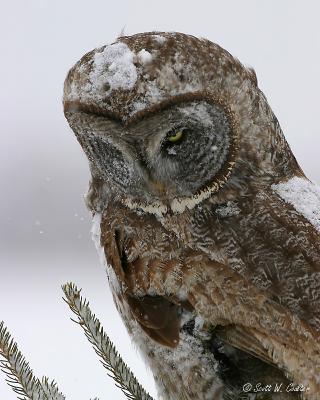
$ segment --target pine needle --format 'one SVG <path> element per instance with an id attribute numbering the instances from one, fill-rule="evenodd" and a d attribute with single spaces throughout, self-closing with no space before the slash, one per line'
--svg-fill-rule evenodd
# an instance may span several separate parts
<path id="1" fill-rule="evenodd" d="M 53 379 L 50 383 L 49 378 L 45 377 L 42 377 L 41 381 L 41 385 L 43 390 L 48 398 L 48 399 L 57 400 L 65 400 L 65 396 L 60 392 L 57 386 L 57 384 Z"/>
<path id="2" fill-rule="evenodd" d="M 120 388 L 128 400 L 154 400 L 139 383 L 134 375 L 122 359 L 110 339 L 106 334 L 103 329 L 100 322 L 92 312 L 89 306 L 89 302 L 80 295 L 81 290 L 78 289 L 74 283 L 68 283 L 62 286 L 66 299 L 64 299 L 78 319 L 78 321 L 73 321 L 80 325 L 84 331 L 86 336 L 93 347 L 96 353 L 101 359 L 103 366 L 109 371 L 108 375 L 115 381 L 116 386 Z"/>
<path id="3" fill-rule="evenodd" d="M 4 324 L 4 322 L 0 322 L 0 356 L 4 359 L 0 361 L 0 368 L 7 376 L 6 382 L 12 387 L 14 392 L 18 394 L 18 399 L 23 400 L 65 400 L 65 398 L 59 391 L 55 382 L 49 382 L 48 378 L 44 377 L 41 381 L 33 375 L 33 372 L 20 351 L 16 343 L 11 336 Z"/>

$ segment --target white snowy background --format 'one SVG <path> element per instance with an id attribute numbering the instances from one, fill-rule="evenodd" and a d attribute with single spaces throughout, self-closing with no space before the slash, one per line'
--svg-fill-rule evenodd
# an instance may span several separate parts
<path id="1" fill-rule="evenodd" d="M 68 70 L 83 54 L 93 48 L 113 41 L 122 30 L 127 34 L 155 30 L 179 31 L 207 38 L 220 44 L 243 62 L 255 68 L 260 86 L 266 95 L 298 160 L 309 178 L 320 182 L 319 156 L 320 140 L 319 116 L 320 64 L 320 34 L 319 21 L 320 5 L 319 1 L 267 0 L 218 1 L 126 0 L 109 1 L 59 0 L 2 0 L 0 22 L 0 158 L 1 162 L 0 175 L 1 192 L 0 201 L 0 320 L 4 320 L 37 375 L 44 374 L 56 379 L 67 399 L 85 400 L 97 396 L 102 400 L 125 399 L 100 364 L 80 328 L 69 320 L 71 313 L 61 299 L 62 293 L 60 285 L 71 280 L 79 286 L 127 362 L 147 389 L 155 396 L 152 378 L 131 343 L 112 303 L 105 276 L 89 234 L 91 219 L 82 199 L 89 179 L 87 162 L 64 118 L 61 103 L 63 81 Z M 17 397 L 4 382 L 4 375 L 0 373 L 0 400 L 13 400 Z"/>

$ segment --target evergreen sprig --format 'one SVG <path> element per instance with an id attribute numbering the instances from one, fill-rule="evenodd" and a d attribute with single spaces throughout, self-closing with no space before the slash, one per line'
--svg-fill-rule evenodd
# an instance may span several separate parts
<path id="1" fill-rule="evenodd" d="M 103 365 L 109 372 L 108 375 L 113 378 L 116 384 L 122 391 L 129 400 L 154 400 L 138 382 L 136 378 L 117 351 L 111 340 L 104 331 L 99 320 L 91 311 L 88 301 L 80 295 L 81 290 L 78 289 L 74 283 L 66 283 L 62 288 L 66 298 L 64 299 L 78 319 L 77 321 L 73 320 L 81 326 L 86 336 L 93 347 L 96 353 L 100 358 Z"/>
<path id="2" fill-rule="evenodd" d="M 0 322 L 0 355 L 2 359 L 0 362 L 0 367 L 7 377 L 6 381 L 18 395 L 18 399 L 23 400 L 65 400 L 65 396 L 59 392 L 57 385 L 54 381 L 50 382 L 48 378 L 44 377 L 40 380 L 34 376 L 33 372 L 29 365 L 20 351 L 16 343 L 11 336 L 4 324 L 4 322 Z"/>
<path id="3" fill-rule="evenodd" d="M 79 320 L 72 320 L 81 326 L 103 365 L 109 371 L 108 375 L 114 379 L 116 386 L 120 388 L 128 400 L 154 400 L 144 389 L 139 383 L 134 375 L 122 359 L 109 338 L 104 331 L 100 322 L 92 312 L 89 306 L 89 302 L 80 295 L 81 291 L 72 283 L 68 283 L 62 286 L 66 298 L 64 299 Z M 48 377 L 43 377 L 41 380 L 35 377 L 32 370 L 5 326 L 3 322 L 0 322 L 0 368 L 7 376 L 7 382 L 18 396 L 18 400 L 66 400 L 65 396 L 60 392 L 54 380 L 50 381 Z"/>

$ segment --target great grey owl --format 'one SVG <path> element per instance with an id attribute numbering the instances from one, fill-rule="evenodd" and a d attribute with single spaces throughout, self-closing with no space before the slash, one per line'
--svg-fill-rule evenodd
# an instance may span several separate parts
<path id="1" fill-rule="evenodd" d="M 86 202 L 93 213 L 98 241 L 106 256 L 108 277 L 116 305 L 132 338 L 137 344 L 154 374 L 160 398 L 168 400 L 237 399 L 320 399 L 320 189 L 305 177 L 286 141 L 277 120 L 258 86 L 255 72 L 245 67 L 221 47 L 207 40 L 180 33 L 152 32 L 120 37 L 113 43 L 94 50 L 83 56 L 68 73 L 64 88 L 64 113 L 89 161 L 92 177 Z"/>

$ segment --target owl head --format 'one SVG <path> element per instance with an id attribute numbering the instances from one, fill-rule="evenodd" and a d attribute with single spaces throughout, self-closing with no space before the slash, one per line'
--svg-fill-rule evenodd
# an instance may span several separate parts
<path id="1" fill-rule="evenodd" d="M 130 207 L 161 214 L 169 211 L 182 212 L 209 198 L 229 192 L 229 197 L 245 182 L 250 182 L 252 186 L 276 182 L 297 173 L 299 168 L 283 136 L 279 125 L 258 85 L 254 70 L 246 68 L 226 51 L 210 41 L 179 33 L 166 33 L 153 32 L 118 38 L 116 42 L 91 51 L 82 57 L 69 72 L 64 85 L 64 112 L 69 123 L 89 160 L 92 174 L 91 207 L 95 208 L 109 196 L 120 200 Z"/>

